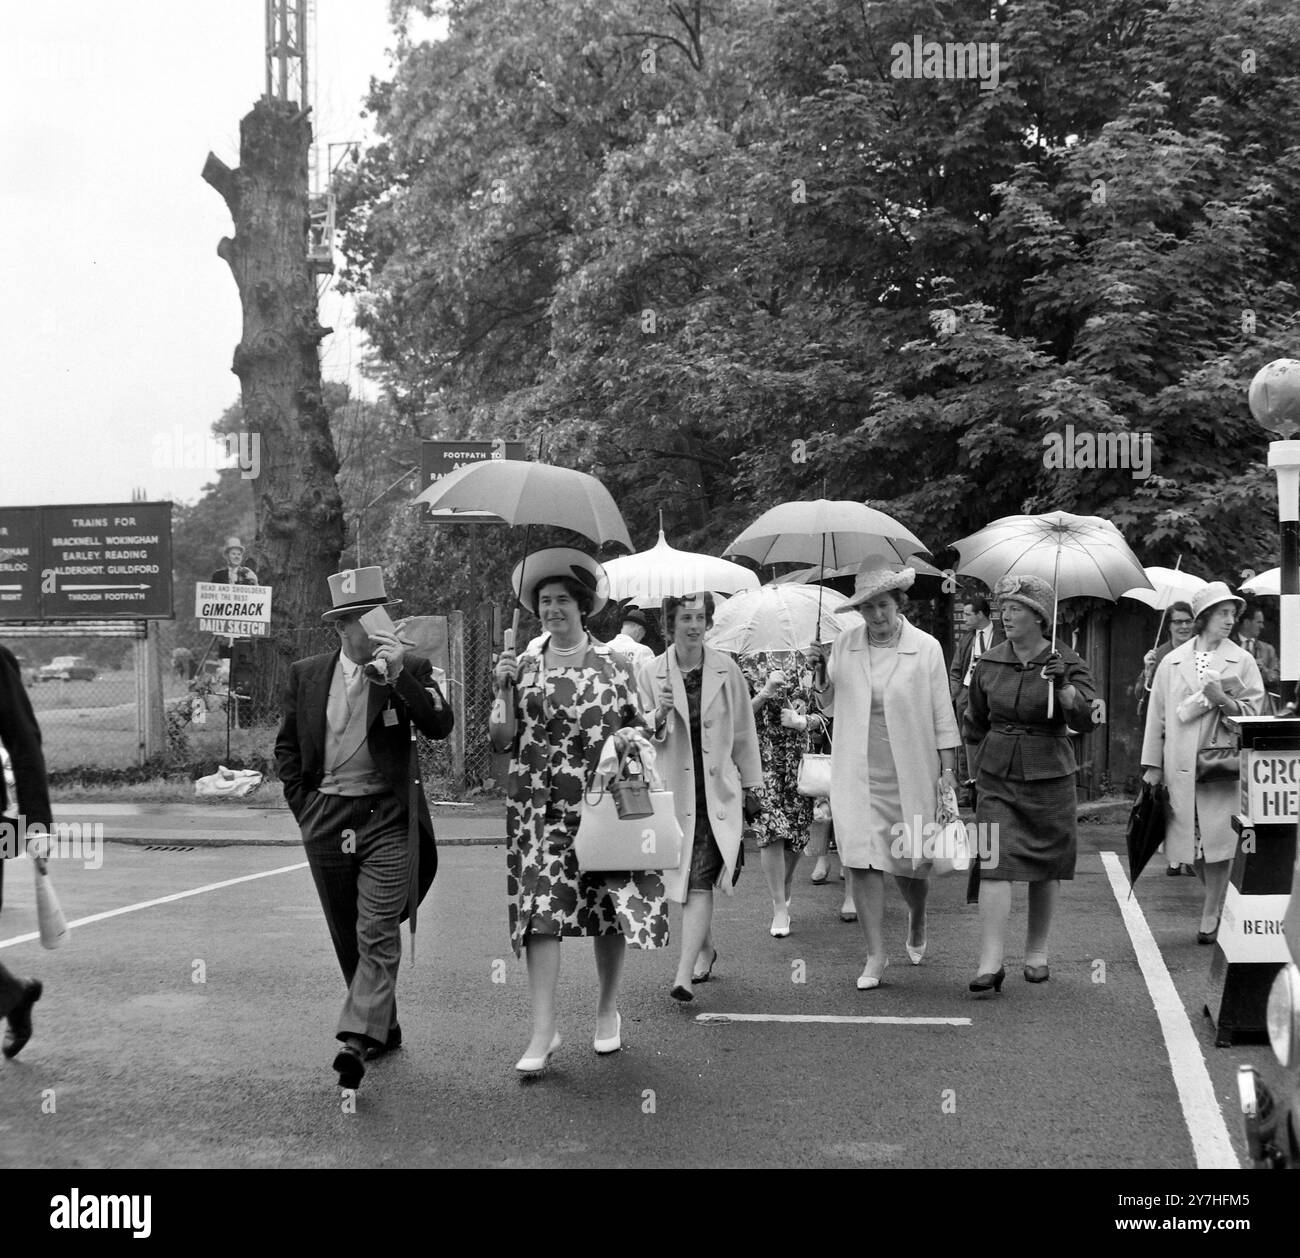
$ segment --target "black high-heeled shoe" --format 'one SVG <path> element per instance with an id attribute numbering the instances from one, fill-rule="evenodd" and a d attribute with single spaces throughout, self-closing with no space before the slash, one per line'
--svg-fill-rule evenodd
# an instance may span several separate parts
<path id="1" fill-rule="evenodd" d="M 1024 965 L 1024 978 L 1026 982 L 1037 984 L 1048 981 L 1050 976 L 1049 966 L 1045 963 L 1037 966 Z"/>
<path id="2" fill-rule="evenodd" d="M 991 990 L 999 993 L 1006 975 L 1005 966 L 1002 966 L 996 974 L 982 973 L 969 983 L 969 991 L 979 993 Z"/>

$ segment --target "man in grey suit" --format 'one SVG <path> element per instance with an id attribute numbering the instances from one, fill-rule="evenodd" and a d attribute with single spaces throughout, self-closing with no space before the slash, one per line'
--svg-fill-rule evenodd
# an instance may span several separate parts
<path id="1" fill-rule="evenodd" d="M 397 633 L 361 624 L 361 617 L 374 609 L 398 606 L 386 598 L 381 569 L 374 567 L 345 571 L 329 578 L 333 607 L 321 617 L 335 625 L 341 649 L 293 663 L 275 751 L 286 800 L 301 828 L 305 850 L 348 991 L 335 1036 L 344 1043 L 332 1063 L 341 1087 L 355 1089 L 365 1072 L 364 1062 L 400 1045 L 401 1033 L 396 1014 L 395 989 L 401 950 L 399 923 L 410 916 L 413 931 L 416 907 L 433 882 L 437 862 L 431 818 L 418 782 L 412 725 L 430 738 L 446 738 L 454 718 L 425 658 L 407 657 Z"/>

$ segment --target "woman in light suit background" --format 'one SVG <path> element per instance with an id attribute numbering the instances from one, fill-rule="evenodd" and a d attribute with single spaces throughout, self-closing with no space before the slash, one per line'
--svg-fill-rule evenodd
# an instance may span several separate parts
<path id="1" fill-rule="evenodd" d="M 640 705 L 653 721 L 658 754 L 656 767 L 674 796 L 676 817 L 683 831 L 683 857 L 678 869 L 663 871 L 667 898 L 684 905 L 681 930 L 682 946 L 671 995 L 681 1003 L 693 1000 L 693 983 L 708 980 L 718 954 L 711 937 L 714 887 L 731 894 L 741 854 L 744 814 L 755 815 L 759 808 L 758 793 L 764 781 L 755 720 L 748 688 L 740 667 L 729 655 L 704 645 L 705 631 L 713 625 L 713 595 L 706 593 L 664 600 L 665 633 L 670 645 L 639 674 Z"/>
<path id="2" fill-rule="evenodd" d="M 1168 792 L 1168 819 L 1165 848 L 1169 863 L 1192 863 L 1206 890 L 1196 942 L 1214 943 L 1237 841 L 1231 822 L 1240 789 L 1236 777 L 1197 782 L 1197 752 L 1217 737 L 1220 744 L 1226 740 L 1219 715 L 1258 715 L 1263 709 L 1265 691 L 1256 659 L 1228 638 L 1243 602 L 1222 582 L 1214 582 L 1197 592 L 1191 601 L 1196 636 L 1169 652 L 1158 665 L 1152 685 L 1142 753 L 1145 782 L 1166 784 Z"/>
<path id="3" fill-rule="evenodd" d="M 857 574 L 853 598 L 836 610 L 859 610 L 864 622 L 839 635 L 832 648 L 818 647 L 823 660 L 815 684 L 822 709 L 840 732 L 832 744 L 831 806 L 841 860 L 846 870 L 869 954 L 857 985 L 860 990 L 879 988 L 888 959 L 884 940 L 884 875 L 891 872 L 910 912 L 906 949 L 913 964 L 920 964 L 927 947 L 926 906 L 931 861 L 920 857 L 926 825 L 934 826 L 939 787 L 957 788 L 957 750 L 960 742 L 940 643 L 899 615 L 916 572 L 906 567 L 898 572 L 880 568 Z"/>

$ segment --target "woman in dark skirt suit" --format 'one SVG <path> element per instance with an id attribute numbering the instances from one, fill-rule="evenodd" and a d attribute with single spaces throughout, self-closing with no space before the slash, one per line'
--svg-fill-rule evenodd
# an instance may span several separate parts
<path id="1" fill-rule="evenodd" d="M 1094 688 L 1089 670 L 1074 650 L 1048 640 L 1054 603 L 1052 587 L 1039 577 L 1007 575 L 994 586 L 1007 639 L 983 654 L 971 678 L 965 725 L 967 743 L 976 743 L 977 824 L 981 835 L 991 835 L 992 854 L 980 867 L 981 956 L 971 992 L 1000 991 L 1005 976 L 1004 951 L 1013 882 L 1028 883 L 1028 916 L 1023 977 L 1033 984 L 1048 980 L 1048 937 L 1060 880 L 1073 880 L 1077 849 L 1075 773 L 1077 765 L 1068 732 L 1093 729 Z M 1048 688 L 1056 690 L 1052 717 L 1047 716 Z"/>

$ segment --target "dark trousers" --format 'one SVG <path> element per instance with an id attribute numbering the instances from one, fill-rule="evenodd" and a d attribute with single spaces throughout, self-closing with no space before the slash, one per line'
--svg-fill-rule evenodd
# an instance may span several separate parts
<path id="1" fill-rule="evenodd" d="M 969 693 L 968 688 L 963 685 L 958 689 L 953 701 L 959 735 L 962 740 L 958 750 L 958 782 L 964 782 L 972 779 L 974 775 L 971 770 L 965 748 L 965 738 L 963 730 L 963 722 L 969 701 L 968 697 Z"/>
<path id="2" fill-rule="evenodd" d="M 4 966 L 0 963 L 0 1018 L 8 1014 L 20 1001 L 24 993 L 24 984 Z M 0 906 L 3 902 L 3 879 L 5 862 L 0 859 Z"/>
<path id="3" fill-rule="evenodd" d="M 393 793 L 360 798 L 314 793 L 308 797 L 299 820 L 306 853 L 348 993 L 337 1027 L 337 1039 L 360 1035 L 382 1045 L 397 1020 L 395 993 L 401 950 L 399 918 L 406 903 L 411 854 L 408 843 L 406 810 Z"/>

